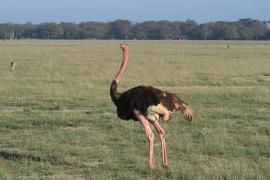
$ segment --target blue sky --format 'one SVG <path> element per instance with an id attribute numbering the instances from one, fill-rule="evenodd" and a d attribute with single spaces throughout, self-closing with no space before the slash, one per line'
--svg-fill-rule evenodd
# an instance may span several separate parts
<path id="1" fill-rule="evenodd" d="M 188 19 L 192 19 L 197 21 L 200 23 L 219 20 L 230 21 L 234 21 L 243 18 L 252 18 L 262 20 L 270 20 L 270 0 L 0 0 L 0 23 L 12 22 L 13 23 L 23 23 L 30 22 L 34 23 L 49 22 L 73 22 L 77 23 L 85 21 L 99 21 L 106 22 L 118 19 L 126 19 L 135 22 L 140 22 L 148 20 L 168 20 L 172 21 L 177 20 L 184 21 Z"/>

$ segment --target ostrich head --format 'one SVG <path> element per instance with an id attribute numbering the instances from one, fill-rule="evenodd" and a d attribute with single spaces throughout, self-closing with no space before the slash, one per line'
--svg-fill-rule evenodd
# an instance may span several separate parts
<path id="1" fill-rule="evenodd" d="M 120 48 L 124 51 L 128 50 L 128 44 L 126 43 L 121 43 L 120 46 Z"/>

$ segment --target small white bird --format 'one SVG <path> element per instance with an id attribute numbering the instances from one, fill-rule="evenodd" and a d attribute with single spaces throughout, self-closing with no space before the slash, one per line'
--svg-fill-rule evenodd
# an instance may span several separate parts
<path id="1" fill-rule="evenodd" d="M 11 64 L 10 70 L 13 71 L 15 69 L 15 65 L 16 65 L 14 61 L 12 61 Z"/>

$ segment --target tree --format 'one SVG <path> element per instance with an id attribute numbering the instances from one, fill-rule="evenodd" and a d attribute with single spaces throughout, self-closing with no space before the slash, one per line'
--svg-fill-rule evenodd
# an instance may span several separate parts
<path id="1" fill-rule="evenodd" d="M 253 39 L 257 39 L 256 40 L 264 35 L 267 31 L 267 27 L 264 23 L 257 20 L 253 20 L 253 19 L 248 18 L 246 19 L 240 19 L 238 22 L 242 25 L 249 29 L 253 32 Z"/>
<path id="2" fill-rule="evenodd" d="M 212 29 L 212 35 L 211 39 L 222 40 L 222 39 L 229 40 L 234 39 L 238 39 L 240 38 L 239 34 L 237 30 L 237 27 L 232 23 L 223 21 L 219 21 L 212 24 L 212 26 L 211 31 Z"/>
<path id="3" fill-rule="evenodd" d="M 211 38 L 213 33 L 212 34 L 212 30 L 211 23 L 207 23 L 199 25 L 198 30 L 198 38 L 201 39 L 206 40 Z"/>
<path id="4" fill-rule="evenodd" d="M 187 20 L 186 22 L 185 20 L 184 27 L 184 34 L 186 39 L 194 39 L 198 38 L 199 34 L 198 36 L 199 32 L 199 28 L 197 27 L 199 27 L 196 21 L 192 20 Z"/>
<path id="5" fill-rule="evenodd" d="M 239 35 L 239 39 L 244 40 L 248 40 L 253 38 L 253 32 L 247 27 L 238 22 L 235 22 L 234 25 L 236 28 Z"/>
<path id="6" fill-rule="evenodd" d="M 173 36 L 174 27 L 172 23 L 168 21 L 160 21 L 158 22 L 158 26 L 157 30 L 159 34 L 160 39 L 171 39 L 175 38 Z"/>
<path id="7" fill-rule="evenodd" d="M 32 38 L 31 35 L 33 33 L 31 33 L 35 26 L 34 25 L 30 23 L 26 23 L 26 24 L 17 25 L 17 28 L 15 34 L 16 32 L 15 37 L 17 39 L 28 38 Z"/>
<path id="8" fill-rule="evenodd" d="M 158 39 L 162 38 L 160 36 L 159 29 L 158 31 L 159 24 L 155 21 L 145 21 L 147 22 L 143 22 L 143 27 L 144 25 L 145 31 L 146 39 Z"/>
<path id="9" fill-rule="evenodd" d="M 110 27 L 109 23 L 95 22 L 82 22 L 84 23 L 80 23 L 79 26 L 80 27 L 82 31 L 81 30 L 80 36 L 81 38 L 92 39 L 106 39 L 108 36 L 108 32 L 109 34 Z"/>
<path id="10" fill-rule="evenodd" d="M 130 21 L 126 20 L 117 20 L 115 21 L 110 23 L 111 27 L 109 34 L 110 34 L 112 38 L 119 39 L 127 39 L 131 32 L 132 28 L 132 23 Z"/>
<path id="11" fill-rule="evenodd" d="M 59 24 L 55 23 L 45 23 L 34 25 L 30 23 L 22 24 L 14 24 L 10 23 L 0 24 L 0 39 L 20 39 L 24 38 L 43 39 L 128 39 L 193 39 L 216 40 L 229 40 L 233 39 L 248 40 L 259 39 L 257 40 L 265 39 L 269 39 L 269 35 L 270 21 L 260 21 L 248 18 L 246 19 L 241 19 L 235 22 L 220 21 L 207 23 L 198 24 L 196 21 L 188 20 L 184 22 L 178 21 L 173 22 L 164 20 L 162 21 L 146 21 L 139 23 L 132 24 L 129 20 L 118 20 L 111 22 L 97 22 L 91 21 L 87 22 L 83 22 L 79 24 L 63 22 Z"/>
<path id="12" fill-rule="evenodd" d="M 61 38 L 64 39 L 78 39 L 80 38 L 79 35 L 81 31 L 81 28 L 77 25 L 73 23 L 61 23 L 60 25 L 63 31 L 62 36 Z"/>
<path id="13" fill-rule="evenodd" d="M 158 27 L 158 22 L 154 21 L 146 21 L 135 25 L 132 31 L 133 34 L 134 32 L 134 36 L 133 37 L 137 39 L 160 39 L 160 29 Z"/>
<path id="14" fill-rule="evenodd" d="M 133 39 L 137 39 L 141 40 L 146 39 L 146 34 L 145 29 L 143 23 L 138 23 L 134 25 L 131 32 L 131 36 Z"/>
<path id="15" fill-rule="evenodd" d="M 184 25 L 184 23 L 179 21 L 174 21 L 176 22 L 172 22 L 173 30 L 173 39 L 177 40 L 179 39 L 183 39 L 184 37 L 183 29 Z"/>
<path id="16" fill-rule="evenodd" d="M 228 23 L 225 29 L 225 34 L 224 39 L 231 40 L 235 39 L 239 39 L 240 37 L 240 36 L 237 30 L 237 29 L 236 25 L 235 27 L 233 23 L 229 23 L 229 25 Z"/>
<path id="17" fill-rule="evenodd" d="M 44 23 L 40 24 L 37 28 L 36 31 L 38 35 L 38 38 L 45 39 L 59 39 L 61 38 L 63 34 L 63 30 L 62 27 L 55 23 Z"/>
<path id="18" fill-rule="evenodd" d="M 264 38 L 265 39 L 270 40 L 270 29 L 267 29 L 269 30 L 265 33 Z"/>
<path id="19" fill-rule="evenodd" d="M 14 37 L 14 24 L 8 23 L 4 24 L 1 24 L 0 27 L 0 39 L 13 39 Z"/>

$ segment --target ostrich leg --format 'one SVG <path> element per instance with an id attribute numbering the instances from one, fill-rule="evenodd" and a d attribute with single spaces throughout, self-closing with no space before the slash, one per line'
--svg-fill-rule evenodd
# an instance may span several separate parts
<path id="1" fill-rule="evenodd" d="M 152 123 L 156 129 L 160 137 L 161 145 L 162 154 L 162 158 L 163 168 L 167 168 L 168 166 L 167 156 L 166 149 L 165 136 L 165 132 L 163 128 L 162 128 L 158 122 L 159 121 L 156 121 Z"/>
<path id="2" fill-rule="evenodd" d="M 144 128 L 145 131 L 148 139 L 149 145 L 149 168 L 152 169 L 154 168 L 154 153 L 153 155 L 154 151 L 154 133 L 152 131 L 148 120 L 140 111 L 134 110 L 134 113 L 136 117 L 140 122 Z"/>

